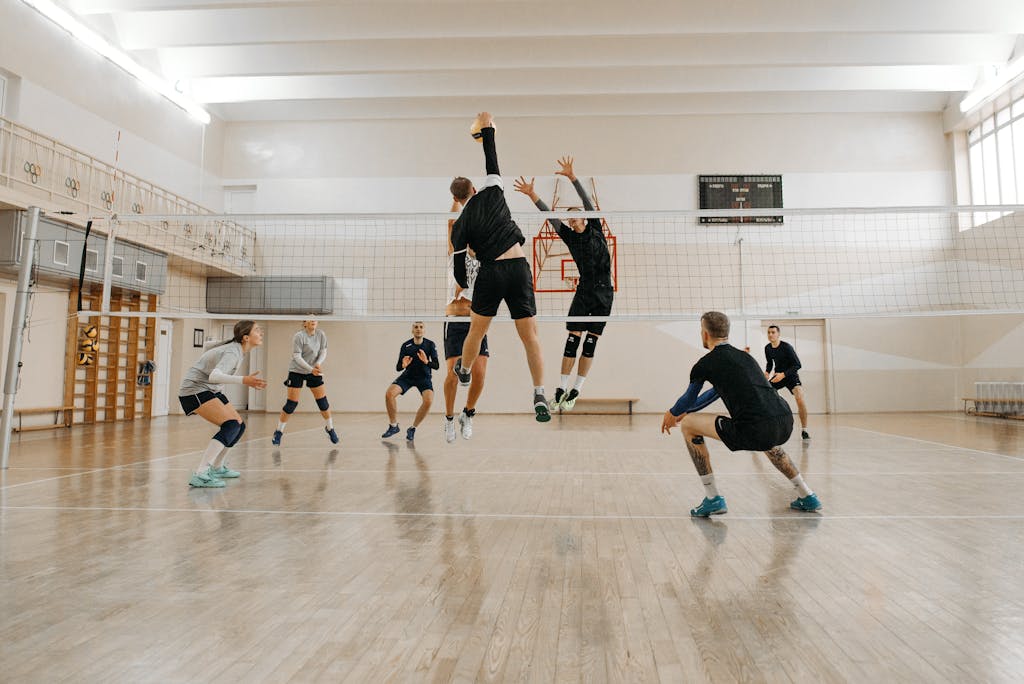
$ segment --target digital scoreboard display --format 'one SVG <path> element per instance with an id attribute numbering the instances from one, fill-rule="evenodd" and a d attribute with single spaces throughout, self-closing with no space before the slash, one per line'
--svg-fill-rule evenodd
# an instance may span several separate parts
<path id="1" fill-rule="evenodd" d="M 699 175 L 698 179 L 699 185 L 699 209 L 743 209 L 782 208 L 782 175 Z M 783 216 L 701 216 L 698 221 L 703 224 L 783 223 Z"/>

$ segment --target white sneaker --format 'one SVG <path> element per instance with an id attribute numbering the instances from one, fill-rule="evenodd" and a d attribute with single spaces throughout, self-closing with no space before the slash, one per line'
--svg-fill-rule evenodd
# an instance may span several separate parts
<path id="1" fill-rule="evenodd" d="M 472 436 L 472 417 L 463 412 L 459 414 L 459 422 L 463 439 L 469 440 Z"/>
<path id="2" fill-rule="evenodd" d="M 446 442 L 451 443 L 456 440 L 456 433 L 454 421 L 454 418 L 450 419 L 446 417 L 444 423 L 444 431 Z"/>

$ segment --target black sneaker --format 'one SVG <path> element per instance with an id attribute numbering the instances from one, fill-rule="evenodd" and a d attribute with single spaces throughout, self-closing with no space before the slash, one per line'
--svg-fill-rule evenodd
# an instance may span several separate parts
<path id="1" fill-rule="evenodd" d="M 462 368 L 461 362 L 461 358 L 455 362 L 453 370 L 459 381 L 460 386 L 467 387 L 471 384 L 471 371 Z"/>
<path id="2" fill-rule="evenodd" d="M 811 440 L 809 434 L 806 430 L 802 430 L 801 435 L 802 440 L 807 441 Z"/>
<path id="3" fill-rule="evenodd" d="M 546 398 L 542 393 L 535 393 L 534 398 L 534 408 L 537 422 L 548 422 L 551 418 L 550 412 Z"/>

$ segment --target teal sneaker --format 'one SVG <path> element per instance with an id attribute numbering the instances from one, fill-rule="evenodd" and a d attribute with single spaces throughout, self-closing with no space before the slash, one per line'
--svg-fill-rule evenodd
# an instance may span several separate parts
<path id="1" fill-rule="evenodd" d="M 727 513 L 727 508 L 725 498 L 719 495 L 713 498 L 704 498 L 700 505 L 690 510 L 691 517 L 708 517 L 712 515 L 717 515 Z"/>
<path id="2" fill-rule="evenodd" d="M 220 488 L 225 487 L 224 481 L 210 475 L 209 470 L 205 473 L 201 474 L 192 474 L 189 483 L 189 487 L 206 488 Z"/>
<path id="3" fill-rule="evenodd" d="M 822 505 L 817 496 L 812 492 L 809 496 L 798 498 L 791 502 L 790 508 L 795 510 L 811 512 L 821 509 Z"/>
<path id="4" fill-rule="evenodd" d="M 211 467 L 207 473 L 215 479 L 232 478 L 236 478 L 240 477 L 240 472 L 230 469 L 225 464 L 218 468 Z"/>

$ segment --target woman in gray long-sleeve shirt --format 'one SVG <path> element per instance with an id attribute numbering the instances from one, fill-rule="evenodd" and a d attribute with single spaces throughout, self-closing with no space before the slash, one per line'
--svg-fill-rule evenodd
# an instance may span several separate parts
<path id="1" fill-rule="evenodd" d="M 198 467 L 192 474 L 189 483 L 190 487 L 224 487 L 223 478 L 238 478 L 240 473 L 229 468 L 226 463 L 228 449 L 236 444 L 244 433 L 246 425 L 237 411 L 222 392 L 224 383 L 243 384 L 254 389 L 263 389 L 267 383 L 258 376 L 258 371 L 246 376 L 236 375 L 245 355 L 263 342 L 263 333 L 259 326 L 250 319 L 235 323 L 232 338 L 205 351 L 184 375 L 178 394 L 181 406 L 186 415 L 196 414 L 220 428 L 206 447 Z"/>
<path id="2" fill-rule="evenodd" d="M 318 321 L 311 318 L 303 321 L 303 329 L 294 334 L 292 354 L 288 370 L 288 377 L 284 384 L 287 388 L 287 398 L 279 417 L 279 424 L 272 437 L 272 445 L 280 445 L 287 421 L 296 408 L 303 384 L 309 387 L 325 422 L 325 431 L 332 444 L 338 444 L 339 438 L 334 428 L 321 367 L 327 355 L 327 338 L 325 332 L 318 329 Z"/>

